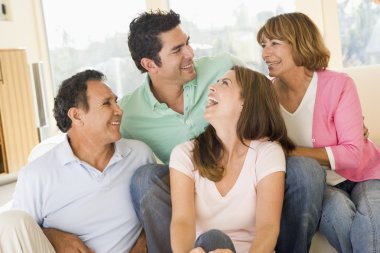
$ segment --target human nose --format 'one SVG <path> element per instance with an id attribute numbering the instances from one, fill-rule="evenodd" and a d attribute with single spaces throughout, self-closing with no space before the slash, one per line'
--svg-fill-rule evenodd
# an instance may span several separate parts
<path id="1" fill-rule="evenodd" d="M 262 50 L 262 57 L 264 60 L 268 57 L 271 56 L 272 52 L 272 50 L 269 46 L 263 45 Z"/>
<path id="2" fill-rule="evenodd" d="M 184 53 L 185 51 L 185 57 L 189 58 L 193 58 L 194 57 L 194 53 L 193 49 L 190 45 L 186 45 L 185 48 Z"/>
<path id="3" fill-rule="evenodd" d="M 123 113 L 123 111 L 120 106 L 116 103 L 115 102 L 114 110 L 114 114 L 117 115 L 122 115 Z"/>
<path id="4" fill-rule="evenodd" d="M 216 87 L 217 83 L 215 83 L 210 85 L 209 84 L 208 91 L 209 89 L 209 93 L 214 92 L 216 91 Z"/>

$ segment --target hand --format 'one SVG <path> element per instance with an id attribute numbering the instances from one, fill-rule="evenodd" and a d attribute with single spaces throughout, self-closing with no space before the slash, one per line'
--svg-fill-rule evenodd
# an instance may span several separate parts
<path id="1" fill-rule="evenodd" d="M 143 229 L 140 235 L 134 245 L 130 252 L 131 253 L 147 253 L 148 251 L 147 252 L 146 236 L 144 231 Z"/>
<path id="2" fill-rule="evenodd" d="M 94 253 L 96 252 L 92 250 L 85 245 L 78 236 L 52 228 L 44 228 L 43 231 L 57 253 Z"/>
<path id="3" fill-rule="evenodd" d="M 364 123 L 364 116 L 363 118 L 363 132 L 364 140 L 366 141 L 368 139 L 369 135 L 369 131 L 365 124 Z"/>

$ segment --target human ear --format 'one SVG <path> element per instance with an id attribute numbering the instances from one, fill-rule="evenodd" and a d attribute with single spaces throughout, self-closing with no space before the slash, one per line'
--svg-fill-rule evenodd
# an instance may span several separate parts
<path id="1" fill-rule="evenodd" d="M 71 120 L 73 125 L 83 125 L 81 112 L 78 108 L 74 107 L 71 107 L 68 111 L 67 115 Z"/>
<path id="2" fill-rule="evenodd" d="M 146 69 L 148 73 L 152 73 L 156 72 L 157 66 L 154 61 L 148 58 L 142 58 L 140 62 L 140 63 L 143 67 L 144 68 Z"/>

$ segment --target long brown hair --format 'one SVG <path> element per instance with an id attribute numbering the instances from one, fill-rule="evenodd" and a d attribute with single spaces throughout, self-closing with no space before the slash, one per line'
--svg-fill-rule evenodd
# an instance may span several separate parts
<path id="1" fill-rule="evenodd" d="M 273 84 L 267 77 L 260 73 L 244 67 L 238 66 L 234 66 L 231 70 L 235 71 L 237 83 L 241 89 L 241 93 L 244 103 L 237 125 L 236 133 L 240 141 L 244 144 L 244 140 L 257 140 L 263 138 L 267 138 L 271 141 L 278 141 L 286 153 L 292 150 L 296 147 L 288 137 L 285 123 L 280 112 L 279 102 Z M 224 146 L 220 139 L 219 139 L 213 126 L 209 125 L 204 132 L 194 139 L 193 160 L 195 168 L 199 170 L 200 175 L 216 182 L 222 180 L 224 169 L 219 162 L 223 155 Z"/>
<path id="2" fill-rule="evenodd" d="M 292 54 L 294 62 L 298 66 L 303 66 L 310 70 L 315 71 L 326 69 L 330 58 L 330 53 L 326 46 L 325 46 L 323 38 L 314 22 L 305 14 L 298 12 L 288 13 L 278 15 L 268 19 L 264 25 L 257 34 L 257 40 L 261 45 L 264 36 L 270 39 L 277 39 L 287 41 L 292 47 Z"/>

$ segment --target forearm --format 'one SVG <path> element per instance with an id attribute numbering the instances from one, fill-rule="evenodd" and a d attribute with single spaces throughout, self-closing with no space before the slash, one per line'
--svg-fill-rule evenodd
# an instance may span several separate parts
<path id="1" fill-rule="evenodd" d="M 252 243 L 249 253 L 271 253 L 274 251 L 277 241 L 279 233 L 279 226 L 273 225 L 268 225 L 268 226 L 258 229 L 255 237 Z"/>
<path id="2" fill-rule="evenodd" d="M 312 158 L 319 162 L 320 165 L 330 167 L 330 162 L 325 148 L 312 148 L 298 147 L 288 155 L 293 156 L 302 156 Z"/>
<path id="3" fill-rule="evenodd" d="M 178 222 L 174 221 L 171 225 L 171 244 L 173 252 L 174 253 L 187 253 L 192 249 L 194 248 L 195 238 L 195 226 L 184 222 Z"/>
<path id="4" fill-rule="evenodd" d="M 89 253 L 93 253 L 94 251 L 87 247 L 81 239 L 77 236 L 73 234 L 66 232 L 53 228 L 42 228 L 43 231 L 46 236 L 54 248 L 56 252 L 74 252 Z"/>

